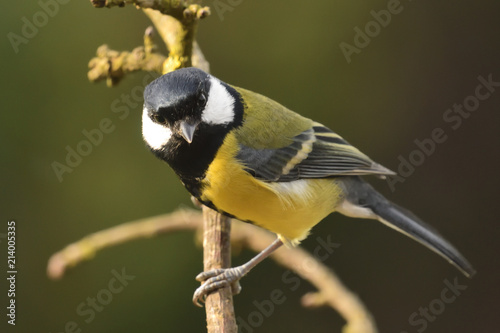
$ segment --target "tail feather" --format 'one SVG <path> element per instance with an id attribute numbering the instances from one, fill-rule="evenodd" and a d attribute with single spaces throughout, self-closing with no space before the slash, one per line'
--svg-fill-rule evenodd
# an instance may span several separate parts
<path id="1" fill-rule="evenodd" d="M 425 223 L 409 211 L 392 203 L 386 199 L 369 185 L 358 177 L 346 177 L 340 181 L 346 195 L 345 202 L 339 208 L 339 212 L 351 216 L 376 219 L 388 226 L 414 239 L 440 255 L 454 265 L 466 276 L 470 278 L 476 273 L 471 264 L 463 257 L 457 249 L 446 240 L 433 228 Z"/>

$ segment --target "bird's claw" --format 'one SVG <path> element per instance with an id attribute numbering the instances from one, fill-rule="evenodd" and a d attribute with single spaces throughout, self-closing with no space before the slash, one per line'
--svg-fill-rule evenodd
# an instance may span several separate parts
<path id="1" fill-rule="evenodd" d="M 202 307 L 206 297 L 208 294 L 216 290 L 229 286 L 231 287 L 232 294 L 235 295 L 240 293 L 241 289 L 239 282 L 242 276 L 240 270 L 236 267 L 237 268 L 216 269 L 200 273 L 196 277 L 196 281 L 204 282 L 201 286 L 197 288 L 193 296 L 193 303 L 197 306 Z"/>

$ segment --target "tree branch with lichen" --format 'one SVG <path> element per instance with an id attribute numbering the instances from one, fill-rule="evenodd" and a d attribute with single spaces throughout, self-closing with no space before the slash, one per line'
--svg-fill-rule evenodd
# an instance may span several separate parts
<path id="1" fill-rule="evenodd" d="M 145 32 L 144 39 L 144 46 L 137 47 L 132 52 L 124 51 L 121 52 L 109 49 L 108 45 L 103 45 L 98 48 L 96 56 L 90 60 L 88 76 L 89 80 L 95 82 L 105 79 L 108 86 L 113 86 L 117 84 L 123 79 L 126 74 L 136 71 L 149 71 L 162 73 L 164 65 L 167 57 L 157 52 L 157 47 L 153 41 L 153 27 L 148 27 Z"/>
<path id="2" fill-rule="evenodd" d="M 137 8 L 148 9 L 152 9 L 157 11 L 164 15 L 168 15 L 176 19 L 186 25 L 194 23 L 198 19 L 205 17 L 209 14 L 209 9 L 200 5 L 201 1 L 175 0 L 91 0 L 92 5 L 97 8 L 101 8 L 105 7 L 109 8 L 114 7 L 123 7 L 128 4 L 134 4 Z"/>
<path id="3" fill-rule="evenodd" d="M 178 20 L 173 17 L 168 15 L 164 15 L 157 11 L 150 9 L 143 9 L 144 13 L 149 17 L 170 52 L 168 58 L 166 59 L 162 73 L 167 73 L 179 68 L 193 66 L 210 73 L 209 65 L 204 56 L 198 44 L 194 38 L 194 34 L 185 33 L 185 29 L 191 29 L 194 33 L 196 26 L 187 27 Z M 205 7 L 206 16 L 210 13 L 209 9 Z"/>
<path id="4" fill-rule="evenodd" d="M 113 86 L 119 83 L 127 73 L 141 70 L 146 71 L 153 71 L 163 74 L 184 67 L 196 66 L 208 72 L 208 64 L 194 38 L 196 33 L 198 21 L 210 14 L 209 8 L 185 1 L 168 1 L 138 0 L 134 1 L 92 0 L 91 3 L 97 8 L 118 6 L 122 7 L 126 4 L 133 4 L 142 9 L 151 20 L 159 32 L 169 51 L 169 55 L 165 56 L 157 52 L 157 48 L 153 41 L 153 28 L 148 28 L 145 33 L 144 40 L 144 46 L 140 46 L 131 51 L 118 51 L 109 49 L 108 45 L 103 45 L 98 48 L 96 56 L 90 60 L 88 77 L 90 81 L 96 82 L 105 79 L 108 86 Z"/>

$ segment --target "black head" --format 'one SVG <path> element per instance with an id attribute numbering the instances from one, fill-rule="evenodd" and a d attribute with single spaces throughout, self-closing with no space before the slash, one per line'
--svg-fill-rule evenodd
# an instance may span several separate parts
<path id="1" fill-rule="evenodd" d="M 193 139 L 194 132 L 201 120 L 202 112 L 206 105 L 210 86 L 210 76 L 206 73 L 200 70 L 193 68 L 184 68 L 162 76 L 155 80 L 146 87 L 144 93 L 144 116 L 147 116 L 154 123 L 168 128 L 172 133 L 182 136 L 189 144 Z M 149 143 L 147 133 L 144 133 L 145 140 Z"/>

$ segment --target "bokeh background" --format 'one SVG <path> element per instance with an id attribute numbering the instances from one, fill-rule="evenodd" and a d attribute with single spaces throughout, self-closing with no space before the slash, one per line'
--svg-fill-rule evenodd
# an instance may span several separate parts
<path id="1" fill-rule="evenodd" d="M 318 235 L 341 245 L 325 262 L 371 309 L 381 332 L 493 332 L 498 330 L 500 228 L 498 222 L 500 87 L 454 130 L 442 117 L 448 108 L 474 94 L 480 75 L 500 81 L 499 1 L 401 1 L 402 10 L 348 62 L 339 45 L 343 42 L 354 45 L 355 27 L 364 28 L 373 18 L 371 10 L 380 11 L 395 1 L 217 1 L 231 8 L 223 12 L 212 8 L 212 16 L 200 22 L 198 40 L 211 66 L 212 73 L 227 82 L 260 92 L 303 114 L 328 125 L 375 160 L 394 170 L 418 148 L 414 141 L 429 138 L 433 129 L 442 128 L 448 138 L 392 191 L 385 180 L 369 179 L 378 189 L 394 201 L 409 208 L 438 229 L 476 266 L 479 274 L 470 281 L 430 250 L 374 221 L 350 219 L 334 213 L 314 229 L 311 237 L 302 244 L 309 250 L 316 248 Z M 147 73 L 132 74 L 115 88 L 107 88 L 104 83 L 92 84 L 87 80 L 87 64 L 98 46 L 105 43 L 116 50 L 130 50 L 142 43 L 143 32 L 150 23 L 142 12 L 131 7 L 95 10 L 87 0 L 72 0 L 58 5 L 44 23 L 40 1 L 3 2 L 0 26 L 3 39 L 0 48 L 2 59 L 0 131 L 1 181 L 0 232 L 5 236 L 9 219 L 17 222 L 17 326 L 6 325 L 7 287 L 5 278 L 0 279 L 1 326 L 12 332 L 137 332 L 204 332 L 206 314 L 191 303 L 192 292 L 198 284 L 193 278 L 202 268 L 202 253 L 189 232 L 128 243 L 99 253 L 93 260 L 75 268 L 59 282 L 50 281 L 44 272 L 50 254 L 90 233 L 128 221 L 172 211 L 192 203 L 174 174 L 147 151 L 141 140 L 141 101 L 131 95 L 141 90 Z M 301 295 L 314 289 L 304 281 L 296 291 L 281 280 L 284 270 L 268 259 L 243 280 L 243 293 L 235 298 L 236 314 L 246 321 L 256 310 L 255 301 L 268 300 L 273 289 L 282 289 L 286 298 L 260 326 L 243 332 L 339 332 L 344 320 L 330 309 L 306 310 L 299 305 Z M 51 166 L 54 161 L 65 163 L 67 145 L 74 149 L 85 138 L 81 131 L 96 129 L 103 118 L 109 118 L 114 128 L 60 183 Z M 108 287 L 114 271 L 123 271 L 136 277 L 87 323 L 91 314 L 79 315 L 76 308 Z M 467 288 L 442 310 L 438 305 L 442 289 L 455 280 Z M 410 315 L 431 304 L 441 312 L 425 325 L 409 323 Z M 35 15 L 40 27 L 15 49 L 9 40 L 9 32 L 22 36 L 26 20 L 32 22 Z M 6 272 L 6 239 L 0 238 L 0 267 Z M 232 261 L 238 265 L 253 255 L 245 250 Z M 113 112 L 118 106 L 130 113 Z M 124 103 L 126 96 L 132 96 L 130 104 Z M 78 327 L 65 327 L 74 320 Z"/>

